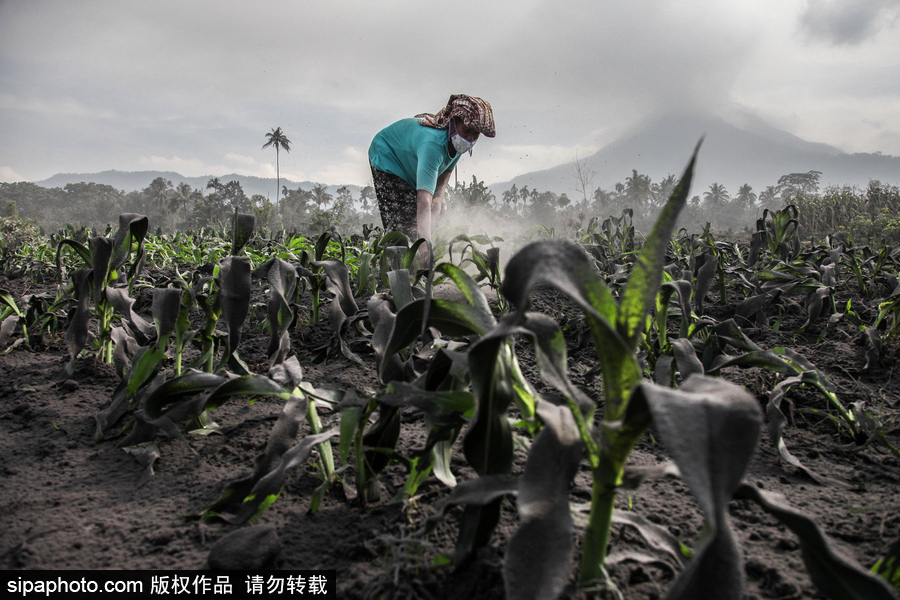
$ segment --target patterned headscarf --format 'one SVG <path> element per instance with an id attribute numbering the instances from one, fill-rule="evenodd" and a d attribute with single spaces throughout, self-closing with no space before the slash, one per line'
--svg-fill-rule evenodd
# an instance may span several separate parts
<path id="1" fill-rule="evenodd" d="M 439 129 L 447 129 L 451 118 L 456 117 L 460 118 L 467 127 L 474 129 L 489 138 L 495 137 L 495 128 L 492 110 L 490 104 L 482 99 L 462 94 L 451 95 L 447 105 L 436 114 L 426 113 L 416 115 L 421 125 Z"/>

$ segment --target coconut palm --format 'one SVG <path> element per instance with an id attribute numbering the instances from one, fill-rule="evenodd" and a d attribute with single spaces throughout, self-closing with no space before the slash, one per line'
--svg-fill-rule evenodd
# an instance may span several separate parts
<path id="1" fill-rule="evenodd" d="M 269 146 L 274 146 L 276 150 L 276 171 L 277 179 L 275 208 L 277 213 L 279 205 L 280 179 L 279 150 L 281 148 L 285 149 L 289 154 L 290 150 L 290 141 L 279 126 L 266 135 L 267 141 L 262 147 L 263 149 Z"/>
<path id="2" fill-rule="evenodd" d="M 168 193 L 168 205 L 167 216 L 173 217 L 173 225 L 177 227 L 178 221 L 178 215 L 185 212 L 188 206 L 202 197 L 202 193 L 198 190 L 193 189 L 188 183 L 182 182 L 173 190 Z"/>
<path id="3" fill-rule="evenodd" d="M 321 210 L 324 205 L 333 200 L 333 196 L 327 191 L 327 186 L 320 184 L 316 184 L 312 190 L 313 200 Z"/>
<path id="4" fill-rule="evenodd" d="M 221 193 L 224 188 L 224 184 L 220 180 L 218 177 L 216 177 L 209 180 L 206 186 L 206 189 L 212 189 L 215 191 L 212 193 Z"/>
<path id="5" fill-rule="evenodd" d="M 360 200 L 362 204 L 363 210 L 367 211 L 369 206 L 370 202 L 376 200 L 376 195 L 373 186 L 366 186 L 361 189 L 360 194 Z"/>

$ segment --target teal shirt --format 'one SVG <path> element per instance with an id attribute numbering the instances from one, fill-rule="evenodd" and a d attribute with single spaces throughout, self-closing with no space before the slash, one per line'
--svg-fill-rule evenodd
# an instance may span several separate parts
<path id="1" fill-rule="evenodd" d="M 434 195 L 438 176 L 454 167 L 460 158 L 459 153 L 452 157 L 448 148 L 448 131 L 420 125 L 415 117 L 400 120 L 380 131 L 373 140 L 369 148 L 369 162 L 377 169 L 397 176 L 407 182 L 414 190 L 425 190 Z"/>

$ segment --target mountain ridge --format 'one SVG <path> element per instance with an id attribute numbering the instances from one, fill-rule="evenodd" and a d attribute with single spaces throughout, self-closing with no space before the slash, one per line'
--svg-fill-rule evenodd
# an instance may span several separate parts
<path id="1" fill-rule="evenodd" d="M 49 188 L 63 187 L 71 183 L 93 183 L 109 185 L 124 192 L 139 191 L 147 187 L 158 177 L 171 181 L 174 187 L 183 182 L 188 184 L 205 192 L 207 183 L 212 179 L 217 178 L 223 183 L 235 180 L 240 182 L 242 188 L 247 196 L 259 194 L 273 199 L 277 184 L 276 178 L 267 178 L 235 174 L 196 176 L 185 176 L 173 171 L 130 171 L 106 170 L 94 173 L 59 173 L 43 180 L 32 182 L 36 185 Z M 298 186 L 308 190 L 320 183 L 309 181 L 298 182 L 281 177 L 281 185 L 293 190 Z M 330 194 L 335 195 L 338 188 L 343 187 L 342 184 L 324 184 Z M 360 186 L 345 184 L 355 196 L 359 194 Z"/>
<path id="2" fill-rule="evenodd" d="M 646 120 L 595 153 L 579 161 L 583 170 L 594 175 L 589 187 L 591 191 L 599 187 L 608 190 L 632 175 L 633 169 L 657 182 L 670 174 L 680 175 L 698 141 L 703 138 L 695 169 L 692 195 L 699 195 L 713 183 L 723 184 L 734 195 L 740 186 L 748 182 L 757 194 L 787 173 L 821 171 L 821 188 L 831 185 L 868 185 L 869 180 L 879 180 L 887 184 L 900 184 L 900 158 L 878 153 L 847 153 L 830 145 L 808 141 L 771 125 L 748 113 L 736 115 L 734 123 L 722 118 L 682 114 L 672 114 Z M 488 187 L 498 196 L 514 184 L 519 188 L 526 184 L 531 190 L 548 191 L 570 195 L 580 194 L 572 162 L 520 175 L 504 182 L 492 183 Z"/>

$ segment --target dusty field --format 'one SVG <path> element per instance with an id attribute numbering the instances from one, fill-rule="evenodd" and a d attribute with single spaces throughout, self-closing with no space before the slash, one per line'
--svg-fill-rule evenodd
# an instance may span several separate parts
<path id="1" fill-rule="evenodd" d="M 143 467 L 118 447 L 116 438 L 94 443 L 95 412 L 107 406 L 118 379 L 111 367 L 81 358 L 71 379 L 58 380 L 67 355 L 61 341 L 56 340 L 35 351 L 21 346 L 0 359 L 0 569 L 204 569 L 212 545 L 235 528 L 225 523 L 202 521 L 192 515 L 218 497 L 227 482 L 249 472 L 282 407 L 278 400 L 262 399 L 253 404 L 234 399 L 212 414 L 222 428 L 219 434 L 158 440 L 161 455 L 152 477 L 142 484 Z M 447 489 L 432 477 L 408 505 L 387 503 L 390 494 L 365 510 L 345 498 L 339 487 L 333 488 L 316 514 L 307 514 L 310 495 L 317 484 L 311 464 L 292 473 L 279 500 L 255 524 L 274 526 L 282 547 L 276 565 L 284 569 L 337 569 L 339 598 L 502 598 L 502 562 L 505 545 L 517 522 L 514 504 L 507 501 L 498 534 L 474 562 L 458 570 L 434 565 L 435 556 L 452 553 L 458 513 L 452 511 L 434 534 L 424 541 L 415 535 Z M 837 481 L 823 486 L 779 463 L 776 450 L 763 438 L 746 480 L 784 495 L 790 504 L 811 514 L 841 550 L 868 568 L 900 534 L 900 459 L 878 442 L 858 447 L 841 437 L 831 421 L 795 411 L 785 439 L 791 451 L 810 468 Z M 842 326 L 821 342 L 816 335 L 747 330 L 748 335 L 766 349 L 780 344 L 798 350 L 833 380 L 843 403 L 863 402 L 881 415 L 891 443 L 899 448 L 900 384 L 894 376 L 896 353 L 888 349 L 882 366 L 864 373 L 865 353 L 851 328 Z M 729 512 L 743 550 L 748 598 L 816 598 L 816 591 L 805 572 L 796 537 L 754 505 L 736 500 Z M 684 484 L 673 478 L 649 481 L 629 498 L 632 510 L 665 527 L 689 546 L 697 542 L 702 520 Z M 321 365 L 309 365 L 310 350 L 328 336 L 328 324 L 292 332 L 292 348 L 304 366 L 305 378 L 318 388 L 377 390 L 374 354 L 363 354 L 363 367 L 340 357 Z M 613 576 L 628 600 L 663 598 L 675 574 L 665 566 L 623 562 L 614 568 Z M 577 349 L 574 332 L 569 340 L 572 380 L 597 398 L 597 383 L 583 378 L 595 361 L 592 347 Z M 249 324 L 239 353 L 249 365 L 264 372 L 267 337 Z M 725 375 L 764 401 L 775 377 L 756 370 L 729 370 Z M 420 416 L 411 412 L 404 415 L 400 450 L 413 449 L 424 442 Z M 631 457 L 634 464 L 655 464 L 667 459 L 665 450 L 647 435 Z M 534 308 L 576 321 L 577 313 L 561 297 L 544 293 Z M 615 529 L 613 552 L 643 549 L 643 542 L 630 531 Z M 540 387 L 531 349 L 523 341 L 517 346 L 525 374 Z M 802 389 L 789 394 L 797 407 L 825 408 L 824 399 Z M 582 502 L 590 497 L 590 475 L 585 463 L 570 494 Z M 402 486 L 406 471 L 394 464 L 381 477 L 387 488 Z M 35 291 L 27 281 L 0 281 L 17 298 Z M 459 478 L 473 477 L 460 452 L 453 462 Z M 711 302 L 712 313 L 734 314 L 734 307 Z M 618 502 L 625 509 L 629 500 L 623 493 Z M 524 464 L 524 454 L 518 453 L 517 469 Z M 337 416 L 322 415 L 327 424 Z"/>

